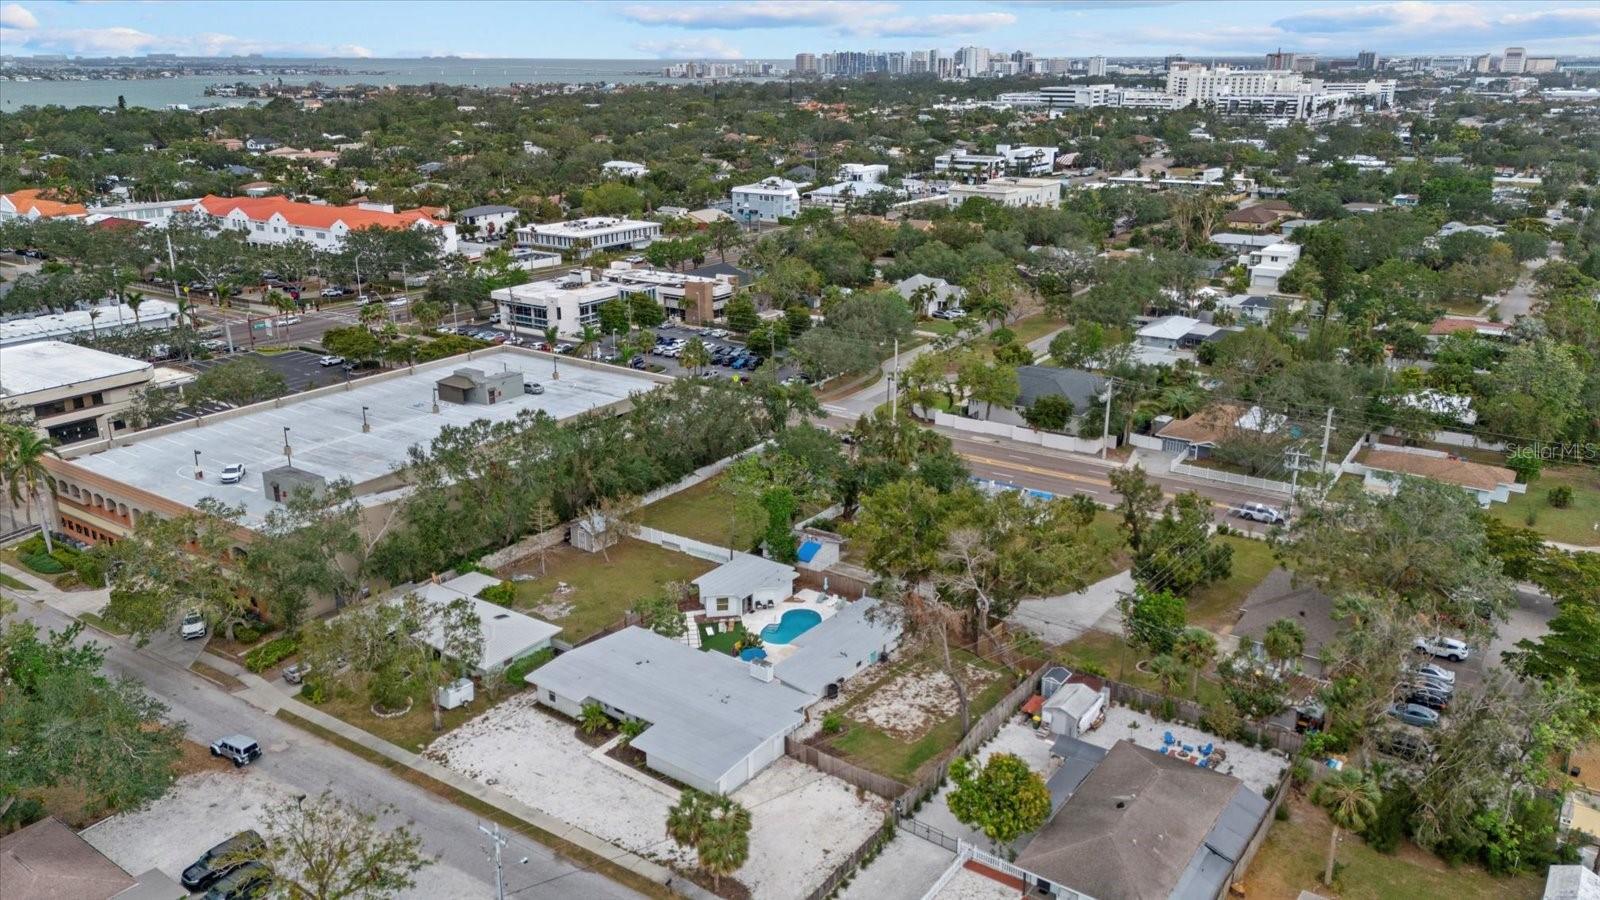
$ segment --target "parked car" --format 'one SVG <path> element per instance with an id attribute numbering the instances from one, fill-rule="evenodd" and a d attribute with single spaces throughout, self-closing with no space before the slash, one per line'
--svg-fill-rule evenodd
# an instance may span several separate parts
<path id="1" fill-rule="evenodd" d="M 387 305 L 392 308 L 402 308 L 408 306 L 410 301 L 406 296 L 401 296 L 390 299 L 387 303 Z"/>
<path id="2" fill-rule="evenodd" d="M 258 861 L 249 861 L 238 867 L 216 883 L 212 887 L 204 896 L 204 900 L 254 900 L 265 896 L 271 891 L 272 873 L 269 867 Z"/>
<path id="3" fill-rule="evenodd" d="M 1403 731 L 1390 731 L 1380 735 L 1375 744 L 1377 751 L 1414 763 L 1422 763 L 1431 757 L 1433 750 L 1431 745 L 1426 739 L 1414 733 Z"/>
<path id="4" fill-rule="evenodd" d="M 218 739 L 210 745 L 211 756 L 229 759 L 237 767 L 241 767 L 254 761 L 261 756 L 261 749 L 254 739 L 242 734 L 235 734 Z"/>
<path id="5" fill-rule="evenodd" d="M 1456 678 L 1456 673 L 1452 670 L 1432 662 L 1422 663 L 1414 666 L 1409 670 L 1415 675 L 1447 684 L 1454 685 Z"/>
<path id="6" fill-rule="evenodd" d="M 283 669 L 282 676 L 287 683 L 294 684 L 301 684 L 306 676 L 311 673 L 312 667 L 308 662 L 297 662 Z"/>
<path id="7" fill-rule="evenodd" d="M 1285 524 L 1288 520 L 1281 511 L 1273 507 L 1257 502 L 1248 502 L 1239 506 L 1234 512 L 1238 517 L 1271 525 Z"/>
<path id="8" fill-rule="evenodd" d="M 348 289 L 336 286 L 330 286 L 324 288 L 319 292 L 321 297 L 326 298 L 337 298 L 343 296 L 348 293 Z"/>
<path id="9" fill-rule="evenodd" d="M 1396 703 L 1389 709 L 1388 714 L 1402 722 L 1424 728 L 1433 728 L 1439 725 L 1440 715 L 1437 711 L 1421 705 L 1403 702 Z"/>
<path id="10" fill-rule="evenodd" d="M 1453 696 L 1454 685 L 1424 676 L 1412 675 L 1401 683 L 1404 690 L 1427 690 L 1439 692 L 1447 697 Z"/>
<path id="11" fill-rule="evenodd" d="M 222 468 L 219 481 L 224 484 L 236 484 L 241 482 L 247 473 L 246 467 L 242 464 L 235 463 L 226 465 Z"/>
<path id="12" fill-rule="evenodd" d="M 628 364 L 630 368 L 638 370 L 643 370 L 647 364 L 645 358 L 641 355 L 636 355 L 630 360 Z"/>
<path id="13" fill-rule="evenodd" d="M 965 311 L 960 308 L 952 308 L 935 311 L 931 317 L 946 320 L 955 320 L 959 319 L 965 315 Z"/>
<path id="14" fill-rule="evenodd" d="M 1451 695 L 1441 691 L 1424 687 L 1413 687 L 1405 696 L 1404 701 L 1408 704 L 1418 705 L 1442 712 L 1448 708 Z"/>
<path id="15" fill-rule="evenodd" d="M 1457 638 L 1438 636 L 1433 637 L 1418 637 L 1414 644 L 1414 650 L 1427 653 L 1435 657 L 1443 658 L 1458 662 L 1466 660 L 1471 654 L 1471 648 L 1463 641 Z"/>
<path id="16" fill-rule="evenodd" d="M 204 890 L 219 880 L 252 860 L 264 847 L 264 841 L 255 830 L 247 830 L 234 835 L 211 848 L 182 872 L 180 879 L 183 886 L 191 891 Z"/>
<path id="17" fill-rule="evenodd" d="M 279 326 L 288 326 L 298 324 L 302 320 L 297 316 L 292 315 L 282 317 L 276 320 L 276 324 Z"/>
<path id="18" fill-rule="evenodd" d="M 356 301 L 358 306 L 364 306 L 374 302 L 377 298 L 369 294 L 362 293 L 357 296 Z"/>
<path id="19" fill-rule="evenodd" d="M 319 358 L 319 364 L 324 367 L 342 365 L 345 361 L 343 357 L 335 355 L 325 355 Z"/>
<path id="20" fill-rule="evenodd" d="M 535 382 L 525 382 L 524 387 L 524 393 L 532 395 L 539 395 L 545 393 L 545 388 L 541 383 Z"/>
<path id="21" fill-rule="evenodd" d="M 191 610 L 184 615 L 180 623 L 180 635 L 185 640 L 197 639 L 205 637 L 207 633 L 207 627 L 204 617 L 197 611 Z"/>

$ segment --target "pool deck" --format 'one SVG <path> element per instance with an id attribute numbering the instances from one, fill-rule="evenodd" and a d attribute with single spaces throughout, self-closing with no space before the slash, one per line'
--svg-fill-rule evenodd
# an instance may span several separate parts
<path id="1" fill-rule="evenodd" d="M 815 611 L 825 620 L 836 612 L 842 599 L 834 595 L 825 595 L 813 589 L 803 589 L 790 599 L 776 604 L 772 609 L 762 609 L 744 615 L 740 618 L 746 631 L 758 634 L 767 626 L 779 623 L 784 613 L 802 609 Z M 764 643 L 768 661 L 775 664 L 783 660 L 793 653 L 796 648 L 786 643 Z"/>

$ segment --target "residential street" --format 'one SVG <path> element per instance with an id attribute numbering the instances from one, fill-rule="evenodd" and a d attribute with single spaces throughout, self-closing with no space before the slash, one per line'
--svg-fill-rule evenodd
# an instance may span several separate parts
<path id="1" fill-rule="evenodd" d="M 94 641 L 107 646 L 106 666 L 111 674 L 137 680 L 170 708 L 170 717 L 185 722 L 190 739 L 205 743 L 223 735 L 242 732 L 256 738 L 266 752 L 252 768 L 279 783 L 311 795 L 332 787 L 340 796 L 368 806 L 391 803 L 422 837 L 425 851 L 440 856 L 438 863 L 423 872 L 413 896 L 434 898 L 442 889 L 458 897 L 468 887 L 482 897 L 494 897 L 493 867 L 485 855 L 477 817 L 426 792 L 376 766 L 262 712 L 190 672 L 92 631 Z M 597 874 L 583 870 L 538 843 L 513 835 L 505 851 L 506 892 L 520 898 L 635 897 L 635 893 Z M 72 621 L 65 615 L 36 601 L 28 593 L 6 589 L 6 594 L 18 601 L 19 616 L 46 628 L 63 629 Z"/>

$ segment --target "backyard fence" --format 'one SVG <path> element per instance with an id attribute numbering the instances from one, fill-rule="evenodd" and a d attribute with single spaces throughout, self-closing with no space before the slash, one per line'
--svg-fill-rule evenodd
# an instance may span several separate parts
<path id="1" fill-rule="evenodd" d="M 731 549 L 645 526 L 639 526 L 632 536 L 641 541 L 659 546 L 672 551 L 682 553 L 712 562 L 721 563 L 729 561 L 736 553 Z"/>
<path id="2" fill-rule="evenodd" d="M 963 842 L 958 838 L 949 834 L 938 828 L 927 824 L 917 819 L 909 817 L 900 822 L 900 827 L 910 834 L 926 841 L 942 847 L 953 852 L 960 852 Z"/>
<path id="3" fill-rule="evenodd" d="M 1197 702 L 1181 698 L 1165 697 L 1159 693 L 1112 680 L 1104 679 L 1113 703 L 1134 708 L 1164 712 L 1170 710 L 1174 719 L 1196 727 L 1203 728 L 1202 721 L 1203 710 Z M 1280 725 L 1268 724 L 1246 729 L 1257 736 L 1257 741 L 1264 738 L 1270 746 L 1292 756 L 1299 750 L 1304 741 L 1304 736 Z M 1252 743 L 1248 739 L 1242 743 Z"/>
<path id="4" fill-rule="evenodd" d="M 891 801 L 901 797 L 906 790 L 906 785 L 898 781 L 855 765 L 818 748 L 796 740 L 792 737 L 785 737 L 785 754 L 805 764 Z"/>
<path id="5" fill-rule="evenodd" d="M 1099 454 L 1103 447 L 1114 448 L 1118 445 L 1118 437 L 1113 435 L 1105 439 L 1097 437 L 1091 439 L 1037 430 L 1023 425 L 1013 425 L 1000 422 L 975 419 L 939 411 L 933 417 L 935 425 L 961 431 L 991 435 L 1021 443 L 1033 444 L 1045 448 L 1078 453 Z"/>
<path id="6" fill-rule="evenodd" d="M 936 791 L 947 775 L 950 763 L 957 758 L 971 754 L 996 734 L 1003 724 L 1012 717 L 1027 699 L 1036 693 L 1043 674 L 1050 665 L 1041 665 L 978 719 L 957 744 L 955 748 L 935 770 L 905 791 L 898 800 L 898 810 L 903 815 L 909 815 L 916 806 Z"/>
<path id="7" fill-rule="evenodd" d="M 873 857 L 886 844 L 893 839 L 895 830 L 894 816 L 885 815 L 885 822 L 861 844 L 833 868 L 826 879 L 806 896 L 805 900 L 823 900 L 831 895 L 850 878 L 863 863 Z"/>

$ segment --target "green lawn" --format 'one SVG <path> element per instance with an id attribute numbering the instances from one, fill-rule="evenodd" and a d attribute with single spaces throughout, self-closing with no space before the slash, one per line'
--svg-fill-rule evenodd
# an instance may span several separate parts
<path id="1" fill-rule="evenodd" d="M 1095 518 L 1090 527 L 1094 550 L 1094 560 L 1085 576 L 1090 584 L 1097 582 L 1127 568 L 1130 564 L 1130 559 L 1126 551 L 1124 537 L 1118 528 L 1120 518 L 1110 511 L 1102 509 L 1096 512 Z"/>
<path id="2" fill-rule="evenodd" d="M 33 587 L 5 573 L 0 573 L 0 586 L 4 586 L 15 590 L 26 591 L 34 591 Z"/>
<path id="3" fill-rule="evenodd" d="M 1274 823 L 1261 849 L 1244 876 L 1245 897 L 1293 897 L 1303 890 L 1350 900 L 1410 900 L 1421 897 L 1448 898 L 1455 900 L 1513 900 L 1540 897 L 1544 881 L 1543 874 L 1528 874 L 1512 878 L 1494 877 L 1476 866 L 1448 866 L 1436 857 L 1405 841 L 1394 855 L 1378 853 L 1357 836 L 1344 834 L 1337 852 L 1338 868 L 1333 889 L 1321 885 L 1331 827 L 1324 812 L 1294 795 L 1284 801 L 1291 813 L 1288 821 Z"/>
<path id="4" fill-rule="evenodd" d="M 332 698 L 315 707 L 360 729 L 409 751 L 420 752 L 433 740 L 517 694 L 519 690 L 508 684 L 501 689 L 497 700 L 491 701 L 487 692 L 480 683 L 472 703 L 443 712 L 443 731 L 433 731 L 432 711 L 424 693 L 415 697 L 411 708 L 405 715 L 394 718 L 380 718 L 372 713 L 370 701 L 364 694 Z"/>
<path id="5" fill-rule="evenodd" d="M 869 698 L 880 685 L 873 685 L 858 692 L 856 701 L 840 709 L 846 720 L 846 731 L 828 741 L 828 749 L 853 763 L 910 785 L 924 766 L 942 758 L 952 750 L 962 735 L 959 711 L 953 708 L 949 717 L 936 724 L 915 741 L 906 741 L 850 717 L 849 711 L 852 706 Z M 1000 677 L 972 696 L 970 714 L 974 722 L 1015 686 L 1008 677 Z M 999 666 L 958 650 L 954 655 L 960 660 L 993 671 L 1004 672 Z M 927 654 L 921 662 L 909 664 L 911 668 L 937 669 L 933 654 Z M 884 684 L 910 670 L 898 662 L 884 679 Z"/>
<path id="6" fill-rule="evenodd" d="M 927 319 L 916 322 L 915 329 L 941 335 L 954 335 L 958 330 L 958 326 L 952 321 L 941 319 Z"/>
<path id="7" fill-rule="evenodd" d="M 663 531 L 721 546 L 746 542 L 737 539 L 743 536 L 753 540 L 755 526 L 750 521 L 735 523 L 734 518 L 737 504 L 734 497 L 721 487 L 725 479 L 719 475 L 643 508 L 640 518 L 640 524 Z M 743 530 L 742 536 L 736 527 Z"/>
<path id="8" fill-rule="evenodd" d="M 1600 470 L 1578 466 L 1574 467 L 1553 467 L 1545 469 L 1524 494 L 1513 494 L 1509 503 L 1492 505 L 1491 512 L 1507 524 L 1531 527 L 1550 540 L 1585 546 L 1600 546 L 1600 532 L 1595 529 L 1600 520 Z M 1555 508 L 1548 503 L 1549 490 L 1559 486 L 1570 486 L 1574 492 L 1571 505 L 1564 509 Z M 1531 511 L 1535 520 L 1530 524 L 1527 518 Z"/>
<path id="9" fill-rule="evenodd" d="M 714 564 L 629 538 L 608 549 L 609 561 L 599 553 L 591 554 L 565 545 L 546 553 L 546 574 L 533 580 L 516 583 L 516 606 L 564 628 L 559 638 L 574 644 L 617 623 L 638 599 L 652 594 L 669 581 L 687 582 L 714 568 Z M 538 575 L 541 566 L 536 555 L 506 574 L 525 573 Z M 557 592 L 563 582 L 569 590 L 557 597 Z"/>
<path id="10" fill-rule="evenodd" d="M 96 613 L 82 613 L 77 617 L 83 622 L 94 626 L 113 635 L 124 636 L 128 634 L 127 630 L 118 625 L 108 621 Z"/>
<path id="11" fill-rule="evenodd" d="M 736 646 L 746 640 L 747 634 L 741 622 L 735 624 L 732 630 L 708 633 L 708 629 L 702 629 L 702 649 L 718 652 L 732 656 L 737 655 Z"/>
<path id="12" fill-rule="evenodd" d="M 1233 547 L 1232 570 L 1230 577 L 1195 591 L 1188 601 L 1189 622 L 1213 630 L 1233 624 L 1246 597 L 1276 565 L 1271 548 L 1265 541 L 1224 535 L 1220 540 Z"/>
<path id="13" fill-rule="evenodd" d="M 1025 344 L 1066 326 L 1068 323 L 1064 320 L 1041 314 L 1027 317 L 1007 326 L 1014 333 L 1016 342 Z"/>
<path id="14" fill-rule="evenodd" d="M 1105 672 L 1109 678 L 1146 690 L 1159 692 L 1162 688 L 1155 678 L 1138 669 L 1138 662 L 1147 655 L 1128 647 L 1120 635 L 1094 631 L 1090 631 L 1057 648 L 1064 665 L 1071 669 L 1086 664 Z M 1173 691 L 1175 698 L 1194 699 L 1204 702 L 1222 697 L 1221 687 L 1207 677 L 1201 677 L 1197 684 L 1197 696 L 1191 696 L 1186 685 Z"/>

